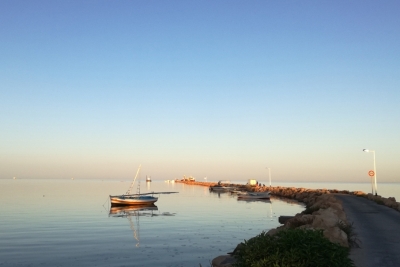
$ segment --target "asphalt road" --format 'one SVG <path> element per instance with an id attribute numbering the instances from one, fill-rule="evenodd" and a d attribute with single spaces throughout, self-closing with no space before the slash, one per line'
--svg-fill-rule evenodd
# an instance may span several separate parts
<path id="1" fill-rule="evenodd" d="M 376 203 L 365 198 L 348 195 L 343 195 L 337 194 L 336 197 L 342 201 L 344 210 L 346 214 L 348 221 L 353 224 L 359 242 L 360 248 L 352 248 L 350 257 L 354 262 L 357 267 L 400 267 L 400 212 L 382 205 Z"/>

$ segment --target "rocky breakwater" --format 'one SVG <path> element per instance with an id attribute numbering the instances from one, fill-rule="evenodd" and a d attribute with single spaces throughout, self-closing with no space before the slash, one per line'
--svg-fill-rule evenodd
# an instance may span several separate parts
<path id="1" fill-rule="evenodd" d="M 347 247 L 356 244 L 356 239 L 352 234 L 351 223 L 347 221 L 346 215 L 344 211 L 341 203 L 334 195 L 335 193 L 342 194 L 350 194 L 367 198 L 379 204 L 385 205 L 400 211 L 400 203 L 396 202 L 395 198 L 384 198 L 380 196 L 375 196 L 359 191 L 354 192 L 323 189 L 310 189 L 289 187 L 266 187 L 262 186 L 253 188 L 252 191 L 260 192 L 265 191 L 270 191 L 272 195 L 296 200 L 306 204 L 306 209 L 301 213 L 297 214 L 291 218 L 287 219 L 282 226 L 269 230 L 266 234 L 273 235 L 285 229 L 292 228 L 298 228 L 312 230 L 322 230 L 325 237 L 334 243 Z M 212 260 L 212 267 L 228 267 L 233 266 L 235 260 L 233 255 L 222 255 Z M 239 250 L 242 244 L 239 244 L 232 254 Z"/>
<path id="2" fill-rule="evenodd" d="M 216 185 L 218 183 L 214 182 L 201 182 L 195 181 L 175 180 L 176 183 L 181 183 L 190 185 L 207 186 L 207 187 Z"/>

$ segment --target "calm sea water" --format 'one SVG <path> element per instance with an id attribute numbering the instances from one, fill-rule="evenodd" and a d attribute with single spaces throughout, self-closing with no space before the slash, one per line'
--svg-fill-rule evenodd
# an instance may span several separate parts
<path id="1" fill-rule="evenodd" d="M 110 213 L 108 195 L 125 193 L 131 181 L 71 180 L 0 180 L 0 266 L 165 266 L 210 266 L 210 261 L 215 257 L 232 251 L 237 244 L 258 234 L 263 231 L 279 226 L 278 217 L 282 215 L 293 215 L 305 209 L 301 204 L 274 199 L 269 202 L 257 201 L 239 201 L 229 193 L 210 193 L 206 187 L 160 182 L 142 183 L 141 191 L 177 191 L 179 194 L 161 195 L 155 209 L 133 213 L 129 216 L 120 216 Z M 290 186 L 314 188 L 315 184 L 305 184 L 301 186 L 291 183 L 283 186 Z M 330 188 L 329 184 L 324 185 L 316 188 Z"/>

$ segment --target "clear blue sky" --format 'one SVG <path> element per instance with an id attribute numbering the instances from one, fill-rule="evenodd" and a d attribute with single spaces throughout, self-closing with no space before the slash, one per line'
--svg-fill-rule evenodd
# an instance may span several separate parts
<path id="1" fill-rule="evenodd" d="M 104 178 L 129 179 L 133 177 L 140 162 L 144 173 L 156 179 L 171 179 L 191 175 L 198 179 L 225 180 L 269 179 L 266 167 L 270 167 L 273 181 L 369 181 L 367 171 L 373 168 L 373 154 L 361 152 L 363 148 L 375 149 L 378 181 L 400 182 L 400 1 L 205 1 L 3 1 L 0 5 L 0 178 Z"/>

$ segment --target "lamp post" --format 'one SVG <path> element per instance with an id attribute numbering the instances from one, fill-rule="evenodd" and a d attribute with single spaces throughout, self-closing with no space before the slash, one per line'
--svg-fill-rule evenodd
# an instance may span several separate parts
<path id="1" fill-rule="evenodd" d="M 376 171 L 376 165 L 375 156 L 375 152 L 374 150 L 364 149 L 363 150 L 363 151 L 368 153 L 371 152 L 373 153 L 374 167 L 374 174 L 375 190 L 375 195 L 377 195 L 377 186 Z"/>
<path id="2" fill-rule="evenodd" d="M 269 184 L 271 188 L 271 168 L 267 167 L 267 168 L 269 172 Z"/>

